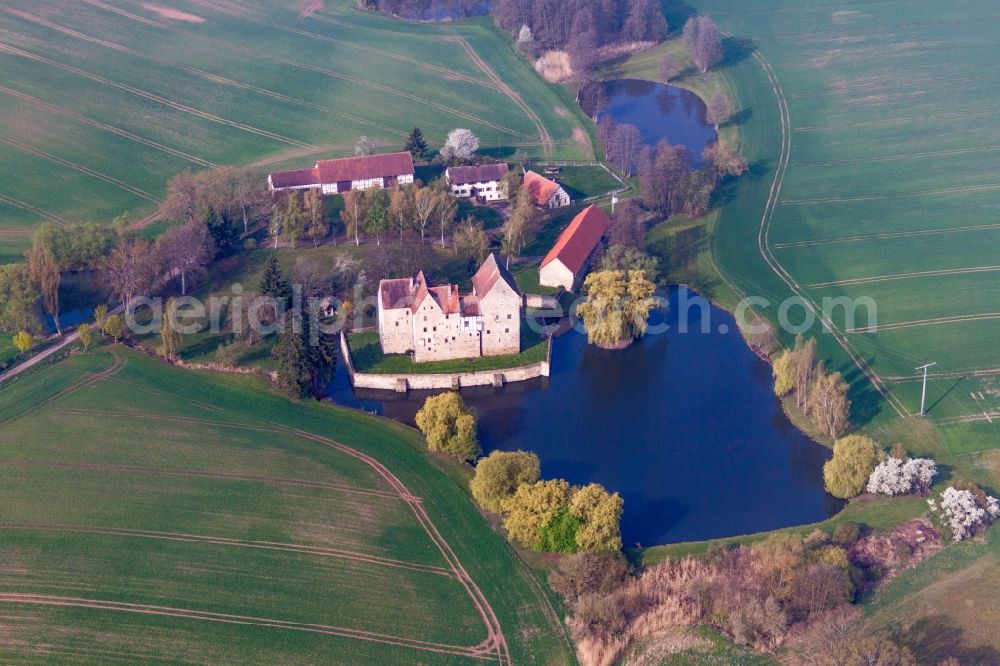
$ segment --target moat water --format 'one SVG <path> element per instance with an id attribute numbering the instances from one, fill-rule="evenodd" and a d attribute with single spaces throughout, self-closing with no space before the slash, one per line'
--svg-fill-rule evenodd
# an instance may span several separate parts
<path id="1" fill-rule="evenodd" d="M 604 82 L 607 103 L 599 115 L 610 115 L 616 124 L 632 124 L 638 128 L 645 144 L 653 146 L 665 139 L 674 145 L 682 145 L 690 149 L 695 166 L 701 166 L 703 149 L 717 140 L 716 128 L 706 120 L 707 109 L 705 104 L 697 95 L 681 88 L 643 80 L 625 79 Z"/>
<path id="2" fill-rule="evenodd" d="M 654 327 L 665 324 L 667 331 L 649 335 L 623 351 L 604 351 L 588 345 L 585 334 L 572 330 L 554 341 L 551 378 L 495 388 L 463 389 L 463 397 L 477 412 L 482 449 L 529 450 L 540 455 L 543 478 L 562 477 L 577 485 L 595 481 L 622 495 L 626 505 L 621 527 L 626 547 L 737 535 L 823 520 L 842 508 L 842 503 L 823 492 L 821 468 L 829 453 L 790 424 L 773 394 L 770 367 L 747 347 L 737 330 L 733 317 L 682 288 L 668 293 L 669 311 L 652 317 Z M 328 392 L 333 401 L 411 424 L 427 393 L 354 392 L 341 362 Z M 702 333 L 703 316 L 707 316 L 708 326 Z"/>

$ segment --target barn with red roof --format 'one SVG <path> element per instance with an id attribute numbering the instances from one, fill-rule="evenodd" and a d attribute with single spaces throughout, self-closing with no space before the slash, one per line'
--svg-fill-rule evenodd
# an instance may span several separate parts
<path id="1" fill-rule="evenodd" d="M 541 286 L 560 287 L 572 292 L 582 280 L 595 250 L 611 224 L 611 220 L 601 208 L 592 205 L 579 213 L 561 233 L 552 248 L 542 261 L 539 269 Z"/>
<path id="2" fill-rule="evenodd" d="M 323 194 L 330 195 L 356 190 L 379 189 L 387 189 L 413 182 L 415 170 L 411 154 L 407 152 L 400 152 L 317 161 L 312 169 L 302 169 L 270 173 L 268 177 L 269 190 L 273 191 L 321 189 Z"/>

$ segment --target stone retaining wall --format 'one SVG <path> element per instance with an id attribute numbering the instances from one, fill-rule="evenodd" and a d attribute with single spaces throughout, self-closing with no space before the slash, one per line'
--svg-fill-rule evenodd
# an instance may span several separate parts
<path id="1" fill-rule="evenodd" d="M 534 364 L 514 368 L 461 373 L 419 374 L 381 374 L 356 372 L 354 368 L 347 337 L 343 332 L 340 337 L 341 347 L 352 386 L 359 388 L 404 392 L 411 390 L 455 390 L 466 387 L 477 386 L 502 386 L 507 383 L 529 380 L 550 375 L 551 352 L 551 338 L 548 344 L 546 360 Z"/>

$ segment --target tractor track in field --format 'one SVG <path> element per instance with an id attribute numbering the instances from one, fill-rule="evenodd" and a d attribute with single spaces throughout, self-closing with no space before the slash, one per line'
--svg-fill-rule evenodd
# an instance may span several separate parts
<path id="1" fill-rule="evenodd" d="M 108 79 L 86 71 L 8 44 L 0 41 L 0 52 L 18 56 L 32 61 L 41 63 L 103 85 L 114 88 L 196 117 L 279 142 L 304 148 L 317 148 L 310 144 L 290 138 L 237 121 L 230 120 L 169 99 L 132 86 Z"/>
<path id="2" fill-rule="evenodd" d="M 867 327 L 852 329 L 849 333 L 875 333 L 879 332 L 925 326 L 985 321 L 989 320 L 1000 319 L 1000 312 L 969 315 L 958 315 L 952 316 L 886 324 L 880 324 L 875 327 Z"/>
<path id="3" fill-rule="evenodd" d="M 389 486 L 396 497 L 407 504 L 418 523 L 445 560 L 449 574 L 461 585 L 484 622 L 488 635 L 478 646 L 458 647 L 324 625 L 315 625 L 257 618 L 242 618 L 222 614 L 113 602 L 41 595 L 0 593 L 0 601 L 57 605 L 154 614 L 165 614 L 209 621 L 224 621 L 330 634 L 412 648 L 494 661 L 506 666 L 511 663 L 509 648 L 498 618 L 488 601 L 431 519 L 420 498 L 412 494 L 404 483 L 377 459 L 329 438 L 274 422 L 266 424 L 234 423 L 187 417 L 162 416 L 164 420 L 291 435 L 332 448 L 371 467 Z M 82 387 L 114 375 L 124 364 L 124 360 L 115 354 L 115 364 L 105 371 L 95 374 L 26 410 L 13 418 L 32 413 Z M 202 405 L 200 401 L 188 400 L 191 404 Z M 1 428 L 7 421 L 0 421 Z"/>
<path id="4" fill-rule="evenodd" d="M 93 43 L 125 54 L 137 58 L 182 71 L 193 75 L 215 84 L 234 87 L 322 112 L 336 117 L 379 129 L 383 131 L 405 137 L 406 133 L 352 114 L 345 113 L 327 106 L 310 102 L 247 83 L 230 79 L 196 68 L 187 66 L 168 58 L 154 56 L 117 43 L 102 39 L 77 31 L 25 12 L 21 12 L 0 4 L 0 10 L 13 14 L 26 21 L 38 24 L 55 31 L 89 43 Z"/>
<path id="5" fill-rule="evenodd" d="M 454 578 L 453 571 L 444 567 L 416 563 L 335 548 L 255 540 L 244 540 L 213 536 L 145 530 L 91 526 L 24 523 L 0 523 L 0 529 L 47 532 L 74 533 L 141 538 L 277 551 L 324 557 L 329 557 L 438 575 Z"/>
<path id="6" fill-rule="evenodd" d="M 2 194 L 0 194 L 0 201 L 16 208 L 30 212 L 43 218 L 63 226 L 70 226 L 72 222 L 62 217 L 39 208 L 27 203 Z"/>
<path id="7" fill-rule="evenodd" d="M 972 231 L 1000 230 L 1000 224 L 984 224 L 900 232 L 890 232 L 849 236 L 837 238 L 787 242 L 772 244 L 772 249 L 781 249 L 796 248 L 849 243 L 854 242 L 866 242 L 876 240 L 887 240 L 925 236 L 942 235 Z"/>
<path id="8" fill-rule="evenodd" d="M 158 199 L 151 194 L 141 189 L 98 171 L 82 165 L 51 154 L 19 141 L 6 137 L 0 136 L 0 142 L 15 149 L 38 157 L 46 161 L 66 167 L 116 187 L 138 197 L 154 203 L 160 203 Z"/>
<path id="9" fill-rule="evenodd" d="M 126 465 L 62 462 L 54 461 L 17 459 L 8 461 L 0 461 L 0 469 L 9 468 L 48 468 L 81 471 L 125 473 L 160 476 L 171 476 L 279 485 L 309 487 L 394 500 L 400 499 L 397 494 L 388 492 L 335 483 L 257 475 L 244 475 L 229 473 Z M 118 413 L 65 409 L 66 414 L 80 414 L 106 417 L 122 415 Z"/>
<path id="10" fill-rule="evenodd" d="M 79 608 L 133 613 L 228 624 L 257 626 L 323 634 L 368 641 L 398 647 L 403 647 L 444 654 L 484 660 L 494 660 L 487 650 L 488 646 L 470 648 L 404 638 L 396 636 L 323 624 L 303 623 L 267 618 L 213 612 L 157 605 L 141 604 L 63 596 L 8 592 L 0 592 L 0 602 L 43 606 Z"/>
<path id="11" fill-rule="evenodd" d="M 994 272 L 1000 271 L 1000 265 L 985 266 L 951 269 L 943 269 L 903 273 L 857 278 L 849 278 L 826 282 L 814 283 L 807 286 L 811 289 L 824 288 L 838 286 L 847 286 L 928 277 L 935 277 Z"/>
<path id="12" fill-rule="evenodd" d="M 87 125 L 122 137 L 147 146 L 204 167 L 216 167 L 216 164 L 162 144 L 131 133 L 111 125 L 94 120 L 76 112 L 44 101 L 13 89 L 0 85 L 0 94 L 11 96 L 26 102 L 51 113 L 67 117 Z"/>
<path id="13" fill-rule="evenodd" d="M 123 367 L 124 362 L 118 354 L 113 353 L 114 362 L 110 367 L 100 372 L 91 374 L 22 411 L 0 420 L 0 429 L 15 421 L 31 415 L 69 395 L 85 387 L 113 376 Z"/>
<path id="14" fill-rule="evenodd" d="M 855 202 L 913 198 L 944 196 L 984 191 L 995 191 L 1000 189 L 1000 183 L 990 183 L 988 184 L 959 186 L 939 189 L 913 192 L 893 193 L 844 197 L 831 197 L 796 200 L 786 200 L 781 203 L 785 206 L 800 206 L 824 204 L 851 203 Z"/>
<path id="15" fill-rule="evenodd" d="M 769 242 L 770 229 L 778 204 L 785 175 L 791 159 L 791 120 L 786 98 L 776 73 L 770 64 L 758 50 L 752 54 L 764 71 L 770 82 L 779 110 L 781 137 L 781 148 L 769 194 L 762 216 L 758 234 L 758 248 L 762 257 L 771 269 L 823 326 L 830 333 L 856 366 L 899 416 L 907 416 L 908 412 L 879 376 L 850 345 L 845 334 L 837 328 L 806 294 L 802 288 L 772 253 Z"/>

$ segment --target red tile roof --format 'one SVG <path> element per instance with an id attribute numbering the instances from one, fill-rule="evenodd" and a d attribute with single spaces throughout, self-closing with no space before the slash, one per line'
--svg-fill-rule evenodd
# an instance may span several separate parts
<path id="1" fill-rule="evenodd" d="M 494 254 L 491 253 L 476 273 L 471 279 L 474 292 L 480 298 L 485 297 L 492 289 L 498 280 L 503 280 L 513 289 L 515 293 L 519 293 L 516 282 L 511 274 L 499 264 Z"/>
<path id="2" fill-rule="evenodd" d="M 339 182 L 396 177 L 415 174 L 411 153 L 407 152 L 393 153 L 317 161 L 312 169 L 304 169 L 271 173 L 269 177 L 272 187 L 276 189 L 313 186 L 318 187 L 324 184 L 332 185 Z"/>
<path id="3" fill-rule="evenodd" d="M 551 250 L 542 261 L 541 268 L 558 258 L 574 275 L 578 274 L 611 224 L 611 220 L 599 207 L 591 205 L 576 216 L 565 230 L 560 234 Z"/>
<path id="4" fill-rule="evenodd" d="M 414 174 L 414 167 L 411 154 L 407 152 L 394 153 L 326 160 L 317 162 L 315 168 L 323 184 L 332 184 L 337 182 L 380 178 L 395 177 Z"/>
<path id="5" fill-rule="evenodd" d="M 451 167 L 447 169 L 446 174 L 449 183 L 453 185 L 476 184 L 474 183 L 485 182 L 500 181 L 509 171 L 509 166 L 505 163 L 496 163 L 494 164 Z"/>
<path id="6" fill-rule="evenodd" d="M 539 206 L 545 206 L 556 192 L 560 186 L 555 181 L 548 179 L 533 171 L 527 171 L 524 176 L 522 186 L 527 188 Z"/>
<path id="7" fill-rule="evenodd" d="M 432 287 L 428 286 L 422 270 L 415 278 L 388 279 L 380 281 L 379 288 L 379 293 L 384 309 L 396 309 L 409 308 L 412 312 L 416 312 L 426 297 L 431 296 L 445 314 L 458 313 L 461 307 L 458 285 L 447 285 Z"/>

